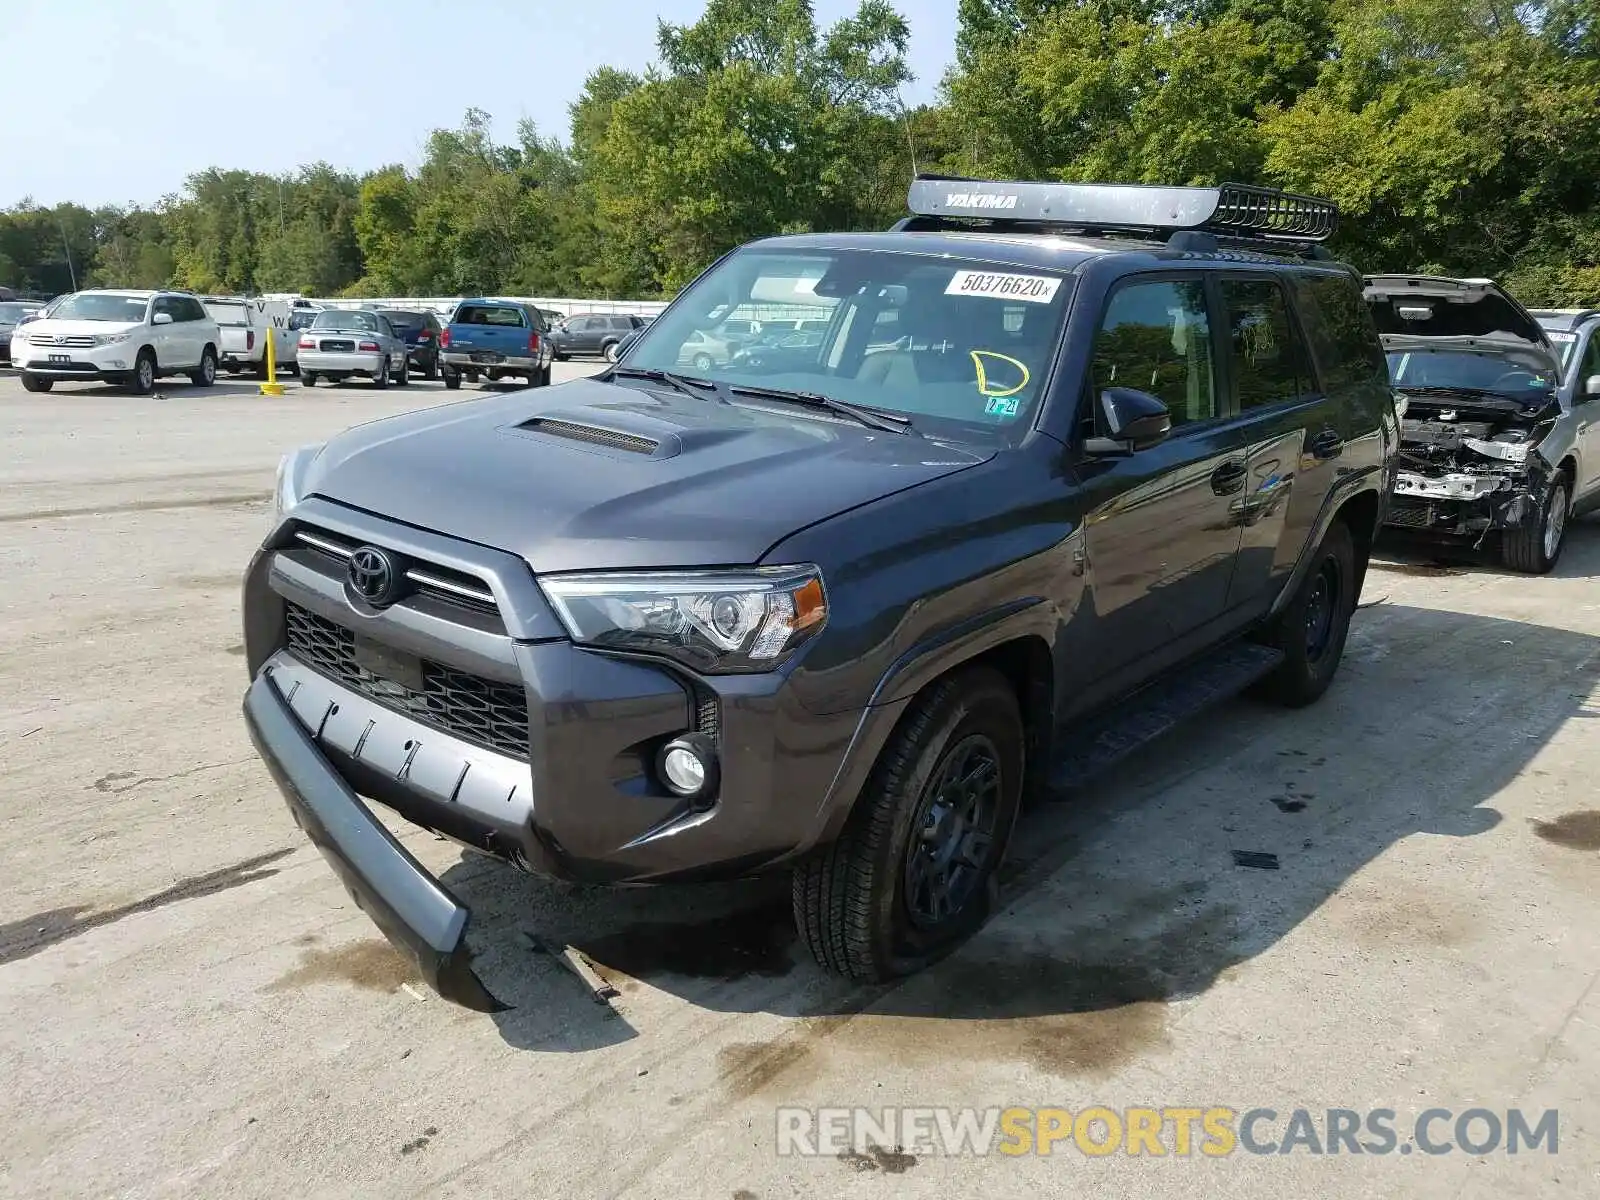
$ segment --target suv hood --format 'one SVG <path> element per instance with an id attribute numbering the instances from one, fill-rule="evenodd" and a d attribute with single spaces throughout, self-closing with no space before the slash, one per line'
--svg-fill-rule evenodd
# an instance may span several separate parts
<path id="1" fill-rule="evenodd" d="M 987 461 L 995 454 L 911 435 L 884 433 L 837 422 L 651 389 L 581 379 L 537 394 L 519 393 L 416 412 L 356 427 L 331 440 L 309 469 L 302 491 L 439 533 L 519 554 L 537 572 L 695 567 L 755 564 L 777 541 L 808 525 L 862 504 Z"/>
<path id="2" fill-rule="evenodd" d="M 1390 274 L 1364 276 L 1363 293 L 1386 350 L 1444 349 L 1516 353 L 1518 360 L 1560 377 L 1560 356 L 1536 318 L 1491 280 Z"/>

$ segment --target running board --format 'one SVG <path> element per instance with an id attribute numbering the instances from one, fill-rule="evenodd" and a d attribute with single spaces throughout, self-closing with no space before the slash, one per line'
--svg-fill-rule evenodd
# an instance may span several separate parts
<path id="1" fill-rule="evenodd" d="M 1106 712 L 1062 734 L 1055 755 L 1056 764 L 1049 781 L 1049 791 L 1058 792 L 1077 788 L 1181 723 L 1234 696 L 1268 675 L 1284 661 L 1283 651 L 1249 642 L 1235 642 L 1141 689 Z"/>

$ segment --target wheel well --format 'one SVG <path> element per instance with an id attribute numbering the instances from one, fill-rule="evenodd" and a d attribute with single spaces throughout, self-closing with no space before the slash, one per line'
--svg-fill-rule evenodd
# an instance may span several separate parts
<path id="1" fill-rule="evenodd" d="M 1571 454 L 1562 459 L 1557 468 L 1558 473 L 1565 473 L 1570 481 L 1575 481 L 1577 477 L 1577 465 L 1575 459 Z"/>
<path id="2" fill-rule="evenodd" d="M 1378 494 L 1373 491 L 1364 491 L 1346 501 L 1339 509 L 1336 516 L 1349 530 L 1354 547 L 1356 566 L 1355 595 L 1359 599 L 1376 530 L 1379 501 Z"/>
<path id="3" fill-rule="evenodd" d="M 993 668 L 1006 678 L 1016 695 L 1023 722 L 1027 755 L 1025 770 L 1025 801 L 1042 791 L 1054 725 L 1054 661 L 1049 647 L 1042 637 L 1030 635 L 1001 644 L 953 668 L 952 673 L 980 666 Z"/>

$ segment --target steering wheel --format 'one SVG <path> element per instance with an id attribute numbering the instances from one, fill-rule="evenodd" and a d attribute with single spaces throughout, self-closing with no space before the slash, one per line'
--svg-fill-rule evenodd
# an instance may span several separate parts
<path id="1" fill-rule="evenodd" d="M 1499 390 L 1503 388 L 1519 387 L 1525 390 L 1529 390 L 1533 376 L 1531 372 L 1521 369 L 1506 372 L 1494 380 L 1489 386 L 1489 390 Z"/>

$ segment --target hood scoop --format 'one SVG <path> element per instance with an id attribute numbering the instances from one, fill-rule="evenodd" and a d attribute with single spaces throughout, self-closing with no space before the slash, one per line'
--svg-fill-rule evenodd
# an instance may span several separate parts
<path id="1" fill-rule="evenodd" d="M 524 432 L 574 442 L 584 443 L 609 450 L 654 457 L 662 448 L 661 441 L 639 434 L 613 429 L 573 420 L 553 417 L 534 417 L 513 427 Z"/>

